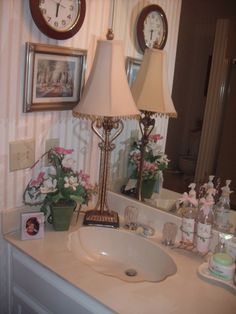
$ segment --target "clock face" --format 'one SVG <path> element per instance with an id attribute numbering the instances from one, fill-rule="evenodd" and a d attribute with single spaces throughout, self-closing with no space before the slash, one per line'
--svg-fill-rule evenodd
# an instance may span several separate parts
<path id="1" fill-rule="evenodd" d="M 162 16 L 156 11 L 152 11 L 154 12 L 149 13 L 145 19 L 144 22 L 144 28 L 143 30 L 146 47 L 151 48 L 152 48 L 155 42 L 157 41 L 159 46 L 161 42 L 163 37 L 164 30 L 164 26 Z"/>
<path id="2" fill-rule="evenodd" d="M 40 30 L 46 35 L 51 38 L 58 39 L 67 39 L 71 37 L 77 33 L 81 27 L 83 23 L 85 17 L 86 7 L 86 0 L 29 0 L 30 10 L 35 23 Z"/>
<path id="3" fill-rule="evenodd" d="M 40 0 L 39 8 L 40 8 L 43 17 L 46 23 L 52 28 L 58 31 L 64 32 L 72 28 L 74 24 L 75 24 L 79 17 L 80 11 L 80 1 L 76 0 Z"/>
<path id="4" fill-rule="evenodd" d="M 144 52 L 145 48 L 153 48 L 154 44 L 159 49 L 163 49 L 165 45 L 167 39 L 168 27 L 166 16 L 162 8 L 154 4 L 155 5 L 150 5 L 143 8 L 138 19 L 137 24 L 137 38 L 139 45 L 140 49 Z"/>

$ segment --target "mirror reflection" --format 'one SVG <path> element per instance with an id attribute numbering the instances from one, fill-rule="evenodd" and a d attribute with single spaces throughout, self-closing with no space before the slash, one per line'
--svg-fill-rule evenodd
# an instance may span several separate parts
<path id="1" fill-rule="evenodd" d="M 201 183 L 207 180 L 208 175 L 214 174 L 223 180 L 232 179 L 231 189 L 236 191 L 236 172 L 233 162 L 236 156 L 236 144 L 232 137 L 235 132 L 235 125 L 233 119 L 236 115 L 236 107 L 232 105 L 235 101 L 235 92 L 232 87 L 236 85 L 236 66 L 233 60 L 236 56 L 235 50 L 231 49 L 232 41 L 224 42 L 226 36 L 230 38 L 232 21 L 236 21 L 236 1 L 189 1 L 183 0 L 182 5 L 176 61 L 172 96 L 178 115 L 178 119 L 170 119 L 166 145 L 166 152 L 171 161 L 171 170 L 165 173 L 164 187 L 182 193 L 187 190 L 189 183 L 194 182 Z M 223 70 L 219 68 L 219 64 L 224 62 L 224 56 L 219 50 L 226 49 L 225 56 L 228 61 L 227 67 L 218 82 L 214 82 L 214 74 Z M 236 192 L 231 197 L 231 207 L 236 209 Z M 213 106 L 220 106 L 222 110 L 215 115 Z M 218 48 L 217 42 L 222 34 L 224 35 Z M 214 104 L 210 103 L 214 96 Z M 215 124 L 214 119 L 220 120 Z M 224 89 L 220 92 L 223 83 Z"/>
<path id="2" fill-rule="evenodd" d="M 236 66 L 236 50 L 233 44 L 234 40 L 225 40 L 231 38 L 233 26 L 236 20 L 236 4 L 234 0 L 224 1 L 200 0 L 202 1 L 183 0 L 180 21 L 179 36 L 176 57 L 176 61 L 172 97 L 178 115 L 178 119 L 170 119 L 169 124 L 165 152 L 171 161 L 167 170 L 164 171 L 164 181 L 161 193 L 154 193 L 151 199 L 145 201 L 154 206 L 178 214 L 175 203 L 182 193 L 189 190 L 188 186 L 191 182 L 202 183 L 207 182 L 208 176 L 212 174 L 221 179 L 221 187 L 225 184 L 225 179 L 232 179 L 231 190 L 235 191 L 231 196 L 231 209 L 236 209 L 236 168 L 233 163 L 236 156 L 236 144 L 233 135 L 235 131 L 234 117 L 236 116 L 235 98 Z M 218 70 L 219 64 L 227 63 L 225 68 L 221 69 L 223 73 L 219 79 L 214 82 L 215 74 Z M 232 211 L 232 223 L 236 225 L 236 214 Z M 139 60 L 134 60 L 134 72 L 139 66 Z M 221 110 L 214 116 L 214 106 L 219 106 Z M 223 41 L 216 50 L 218 40 Z M 222 49 L 226 52 L 222 56 Z M 215 96 L 219 97 L 212 101 Z"/>

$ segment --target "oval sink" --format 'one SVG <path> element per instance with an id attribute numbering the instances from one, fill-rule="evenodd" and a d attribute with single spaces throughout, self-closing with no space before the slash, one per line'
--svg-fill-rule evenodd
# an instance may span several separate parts
<path id="1" fill-rule="evenodd" d="M 137 282 L 140 281 L 150 281 L 154 282 L 163 280 L 168 276 L 175 274 L 177 270 L 176 264 L 170 256 L 164 252 L 158 244 L 154 243 L 147 239 L 129 231 L 121 229 L 115 229 L 90 226 L 82 226 L 77 231 L 70 233 L 68 241 L 68 247 L 80 261 L 92 267 L 95 271 L 127 281 Z"/>

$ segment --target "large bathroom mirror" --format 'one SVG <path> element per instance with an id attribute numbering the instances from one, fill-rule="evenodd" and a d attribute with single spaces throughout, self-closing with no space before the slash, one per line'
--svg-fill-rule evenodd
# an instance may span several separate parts
<path id="1" fill-rule="evenodd" d="M 234 0 L 223 1 L 203 0 L 199 1 L 189 0 L 182 0 L 182 4 L 175 70 L 172 94 L 172 98 L 178 113 L 178 119 L 170 119 L 169 123 L 166 146 L 166 152 L 171 161 L 170 170 L 165 173 L 164 186 L 169 189 L 181 193 L 187 190 L 189 183 L 194 181 L 199 183 L 205 182 L 209 174 L 213 174 L 222 180 L 232 179 L 231 189 L 235 191 L 231 196 L 231 207 L 236 210 L 236 169 L 235 165 L 236 153 L 236 141 L 234 135 L 236 131 L 235 119 L 236 115 L 236 108 L 235 104 L 236 98 L 235 88 L 236 84 L 236 65 L 235 61 L 236 55 L 235 39 L 231 39 L 231 33 L 235 32 L 236 10 L 236 4 Z M 226 57 L 228 63 L 225 68 L 220 69 L 221 63 L 223 67 Z M 221 70 L 221 78 L 216 77 Z M 217 107 L 221 107 L 221 111 L 217 112 Z M 218 62 L 212 62 L 217 57 Z M 213 120 L 219 119 L 217 123 Z"/>
<path id="2" fill-rule="evenodd" d="M 235 97 L 236 91 L 236 68 L 235 60 L 236 56 L 235 38 L 231 39 L 232 26 L 236 21 L 236 0 L 223 1 L 219 0 L 182 0 L 181 14 L 172 93 L 172 98 L 178 115 L 178 119 L 169 119 L 169 123 L 165 151 L 171 161 L 169 169 L 164 171 L 163 198 L 164 206 L 170 206 L 178 195 L 188 190 L 189 182 L 206 182 L 209 174 L 213 174 L 222 180 L 222 185 L 226 179 L 232 179 L 231 188 L 234 192 L 231 197 L 232 210 L 236 210 L 236 168 L 234 164 L 236 157 L 236 142 L 235 138 L 236 126 L 234 122 L 236 115 Z M 216 90 L 213 98 L 218 94 L 221 98 L 221 111 L 216 118 L 212 116 L 214 106 L 206 113 L 206 106 L 210 88 L 209 83 L 213 66 L 212 62 L 214 48 L 216 44 L 216 38 L 217 26 L 219 31 L 224 37 L 224 43 L 219 45 L 220 55 L 223 49 L 227 50 L 227 60 L 226 72 L 223 78 L 224 86 Z M 212 137 L 215 143 L 210 149 L 207 142 L 209 127 L 212 132 Z M 212 120 L 220 118 L 217 129 Z M 207 147 L 206 155 L 203 154 L 204 143 Z M 203 167 L 209 158 L 208 167 Z M 155 205 L 161 208 L 160 204 L 161 200 Z M 167 198 L 171 198 L 169 204 Z M 215 85 L 212 83 L 211 90 Z M 128 154 L 124 149 L 123 153 Z M 173 210 L 173 214 L 178 213 Z M 204 123 L 205 128 L 203 137 Z"/>

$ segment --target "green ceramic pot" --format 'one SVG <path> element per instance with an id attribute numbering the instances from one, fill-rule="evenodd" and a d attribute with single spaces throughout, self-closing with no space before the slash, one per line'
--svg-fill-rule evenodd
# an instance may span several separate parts
<path id="1" fill-rule="evenodd" d="M 52 218 L 52 222 L 54 230 L 59 231 L 64 231 L 68 230 L 70 225 L 73 213 L 76 206 L 76 202 L 72 201 L 70 202 L 61 202 L 55 203 L 50 206 Z"/>
<path id="2" fill-rule="evenodd" d="M 147 199 L 151 198 L 151 197 L 153 193 L 156 181 L 156 179 L 150 179 L 148 180 L 143 180 L 142 184 L 142 188 L 141 193 L 142 198 L 146 198 Z"/>

